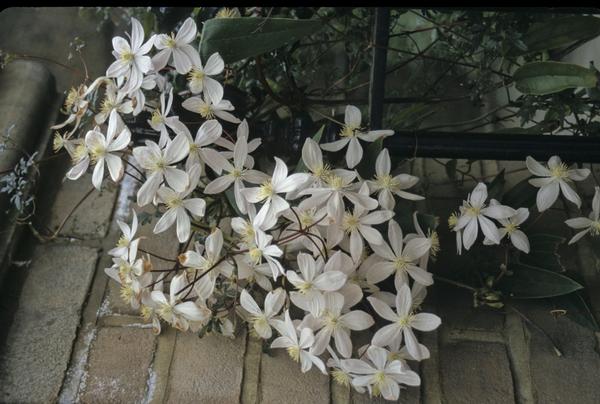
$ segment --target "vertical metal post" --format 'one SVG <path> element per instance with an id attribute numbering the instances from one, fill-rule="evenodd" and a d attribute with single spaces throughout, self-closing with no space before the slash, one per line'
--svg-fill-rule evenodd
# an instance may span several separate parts
<path id="1" fill-rule="evenodd" d="M 370 125 L 371 129 L 381 129 L 383 116 L 383 110 L 385 91 L 385 83 L 387 56 L 387 50 L 389 35 L 390 8 L 381 7 L 375 9 L 375 21 L 373 33 L 373 55 L 370 76 L 369 99 L 369 107 Z"/>

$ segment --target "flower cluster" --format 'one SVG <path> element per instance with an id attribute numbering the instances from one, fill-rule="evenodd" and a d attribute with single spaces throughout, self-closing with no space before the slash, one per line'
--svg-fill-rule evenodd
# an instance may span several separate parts
<path id="1" fill-rule="evenodd" d="M 77 180 L 93 165 L 92 184 L 99 189 L 108 177 L 117 183 L 126 172 L 125 163 L 138 168 L 137 206 L 154 208 L 160 215 L 153 228 L 155 235 L 174 227 L 182 252 L 169 268 L 156 268 L 154 259 L 139 253 L 144 239 L 138 235 L 138 217 L 134 210 L 131 224 L 118 221 L 123 236 L 110 252 L 114 264 L 105 272 L 120 285 L 123 299 L 141 312 L 158 334 L 165 323 L 180 330 L 196 332 L 216 331 L 231 336 L 238 318 L 247 322 L 252 334 L 270 343 L 271 348 L 285 348 L 305 373 L 313 367 L 362 392 L 396 401 L 403 386 L 419 386 L 420 378 L 407 363 L 429 358 L 428 348 L 418 342 L 415 331 L 434 331 L 442 322 L 435 314 L 421 312 L 421 304 L 434 278 L 428 270 L 429 259 L 440 249 L 436 231 L 424 232 L 414 212 L 415 233 L 406 233 L 394 218 L 397 199 L 420 200 L 424 197 L 408 192 L 420 179 L 407 174 L 392 175 L 390 156 L 385 147 L 376 159 L 374 178 L 362 178 L 355 168 L 363 158 L 364 145 L 394 133 L 390 130 L 369 130 L 363 127 L 360 109 L 347 105 L 339 140 L 321 145 L 309 137 L 302 147 L 303 171 L 291 172 L 283 159 L 274 156 L 272 169 L 257 169 L 252 154 L 260 145 L 260 139 L 252 139 L 247 120 L 235 115 L 235 107 L 227 99 L 219 78 L 225 63 L 217 52 L 203 62 L 195 45 L 198 30 L 192 18 L 186 20 L 176 34 L 151 36 L 147 41 L 141 24 L 133 18 L 130 38 L 113 37 L 114 61 L 103 76 L 70 92 L 65 105 L 68 119 L 55 129 L 73 125 L 70 131 L 55 136 L 55 151 L 65 148 L 74 162 L 66 177 Z M 527 208 L 513 209 L 488 198 L 486 184 L 479 183 L 452 221 L 459 251 L 472 247 L 481 228 L 486 244 L 499 244 L 504 237 L 526 254 L 530 243 L 519 227 L 529 216 Z M 535 174 L 545 177 L 533 183 L 552 196 L 560 188 L 570 200 L 576 201 L 565 180 L 585 177 L 581 170 L 568 171 L 557 161 L 548 169 L 528 161 Z M 152 114 L 148 123 L 159 141 L 147 140 L 134 148 L 124 117 L 139 115 L 143 110 Z M 186 75 L 189 90 L 176 95 L 185 96 L 181 106 L 197 115 L 199 125 L 193 129 L 173 114 L 173 85 L 176 75 Z M 598 234 L 598 194 L 590 218 L 569 224 Z M 367 346 L 353 347 L 351 333 L 371 329 L 373 337 Z M 337 167 L 323 151 L 337 152 L 345 149 L 345 166 Z M 104 98 L 97 113 L 90 107 L 102 91 Z M 76 135 L 88 116 L 91 129 L 81 136 Z M 552 203 L 542 195 L 543 208 Z"/>

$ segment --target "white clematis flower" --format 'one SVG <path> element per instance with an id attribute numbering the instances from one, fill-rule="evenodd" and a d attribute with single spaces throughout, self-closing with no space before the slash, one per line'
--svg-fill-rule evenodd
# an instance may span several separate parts
<path id="1" fill-rule="evenodd" d="M 233 159 L 233 164 L 224 159 L 220 161 L 221 165 L 219 168 L 228 173 L 211 181 L 205 188 L 204 192 L 207 194 L 217 194 L 223 192 L 233 184 L 234 186 L 234 193 L 236 204 L 241 213 L 247 214 L 247 201 L 243 196 L 241 191 L 245 188 L 243 180 L 255 184 L 260 184 L 270 180 L 268 176 L 260 171 L 247 169 L 244 166 L 248 152 L 247 138 L 243 136 L 238 138 L 234 148 Z"/>
<path id="2" fill-rule="evenodd" d="M 338 263 L 333 261 L 331 257 L 326 265 L 321 257 L 316 260 L 310 255 L 306 253 L 298 253 L 297 259 L 300 275 L 296 271 L 288 270 L 286 273 L 287 280 L 300 292 L 292 292 L 289 296 L 295 305 L 312 313 L 314 317 L 319 317 L 324 307 L 325 303 L 323 296 L 323 292 L 331 292 L 339 290 L 345 285 L 347 278 L 346 274 L 331 266 Z"/>
<path id="3" fill-rule="evenodd" d="M 526 208 L 520 208 L 516 210 L 516 214 L 505 219 L 498 219 L 498 220 L 502 226 L 499 230 L 500 239 L 503 239 L 505 236 L 509 238 L 514 246 L 521 251 L 528 254 L 530 250 L 530 244 L 527 236 L 519 227 L 522 223 L 526 221 L 529 216 L 529 210 Z M 492 199 L 490 202 L 490 206 L 500 205 L 498 201 Z M 486 237 L 484 240 L 485 245 L 495 244 Z"/>
<path id="4" fill-rule="evenodd" d="M 185 74 L 189 72 L 192 66 L 200 64 L 200 58 L 198 52 L 190 43 L 195 40 L 197 33 L 197 25 L 191 17 L 186 19 L 176 35 L 158 34 L 154 40 L 154 46 L 160 50 L 152 59 L 153 66 L 155 71 L 159 71 L 165 67 L 172 57 L 174 67 L 179 74 Z"/>
<path id="5" fill-rule="evenodd" d="M 390 136 L 394 133 L 392 130 L 380 130 L 370 131 L 366 133 L 360 132 L 361 122 L 362 119 L 360 110 L 356 106 L 347 105 L 345 112 L 345 124 L 340 133 L 341 139 L 330 143 L 322 144 L 321 149 L 332 152 L 338 151 L 347 145 L 346 160 L 348 168 L 353 168 L 361 161 L 363 154 L 363 150 L 358 139 L 365 141 L 372 142 L 381 137 Z"/>
<path id="6" fill-rule="evenodd" d="M 188 141 L 184 133 L 180 133 L 168 144 L 166 148 L 162 149 L 154 142 L 147 140 L 144 146 L 137 147 L 133 149 L 133 155 L 139 165 L 147 171 L 148 177 L 146 181 L 137 192 L 137 202 L 139 206 L 143 206 L 151 202 L 164 179 L 171 188 L 177 192 L 183 192 L 189 184 L 189 179 L 187 173 L 175 167 L 175 164 L 182 160 L 187 156 L 189 151 Z"/>
<path id="7" fill-rule="evenodd" d="M 367 387 L 372 396 L 377 396 L 382 395 L 385 399 L 394 401 L 398 400 L 400 392 L 399 384 L 403 384 L 411 386 L 420 386 L 420 378 L 418 374 L 408 368 L 406 364 L 399 360 L 389 360 L 389 352 L 383 348 L 373 345 L 367 349 L 366 354 L 369 361 L 357 359 L 346 359 L 341 361 L 342 365 L 352 374 L 352 385 L 355 387 Z"/>
<path id="8" fill-rule="evenodd" d="M 259 229 L 254 229 L 255 236 L 254 237 L 254 245 L 249 247 L 248 255 L 251 260 L 257 265 L 261 263 L 263 258 L 268 263 L 273 275 L 274 280 L 277 280 L 278 274 L 286 274 L 280 262 L 276 258 L 283 256 L 283 251 L 277 246 L 271 244 L 273 236 L 267 234 Z"/>
<path id="9" fill-rule="evenodd" d="M 238 126 L 237 131 L 237 140 L 241 137 L 246 137 L 247 141 L 247 155 L 245 163 L 244 161 L 244 166 L 249 169 L 253 168 L 255 163 L 253 158 L 250 153 L 254 152 L 257 148 L 261 145 L 262 141 L 259 137 L 248 141 L 249 135 L 249 127 L 245 118 Z M 220 153 L 227 159 L 232 159 L 235 146 L 233 142 L 223 137 L 219 137 L 215 142 L 215 144 L 224 148 L 228 150 Z"/>
<path id="10" fill-rule="evenodd" d="M 307 195 L 311 195 L 305 202 L 305 208 L 316 207 L 326 205 L 328 216 L 337 223 L 342 223 L 345 208 L 344 197 L 350 200 L 356 206 L 360 206 L 364 209 L 369 210 L 377 209 L 378 204 L 377 200 L 365 195 L 359 193 L 353 190 L 353 182 L 357 175 L 356 171 L 340 169 L 332 169 L 323 187 L 304 189 L 297 194 L 300 196 Z"/>
<path id="11" fill-rule="evenodd" d="M 344 215 L 341 223 L 332 224 L 328 228 L 327 238 L 330 245 L 336 246 L 346 234 L 349 239 L 350 243 L 349 247 L 351 256 L 354 261 L 358 262 L 364 248 L 363 238 L 371 245 L 375 244 L 379 245 L 385 242 L 379 231 L 371 226 L 380 224 L 389 220 L 394 216 L 394 212 L 390 210 L 384 210 L 374 211 L 370 213 L 359 205 L 356 205 L 352 212 L 347 211 Z M 368 188 L 365 182 L 358 194 L 368 196 Z"/>
<path id="12" fill-rule="evenodd" d="M 114 37 L 112 41 L 114 50 L 113 54 L 117 60 L 110 65 L 106 72 L 106 76 L 117 78 L 117 80 L 127 79 L 126 83 L 120 90 L 127 94 L 132 93 L 141 87 L 144 74 L 152 69 L 152 62 L 150 56 L 145 56 L 151 49 L 154 42 L 154 35 L 144 44 L 144 31 L 140 22 L 136 18 L 131 18 L 132 32 L 130 36 L 131 45 L 126 39 L 119 36 Z"/>
<path id="13" fill-rule="evenodd" d="M 128 250 L 135 247 L 137 250 L 137 245 L 139 242 L 140 238 L 134 239 L 136 233 L 138 228 L 138 220 L 136 212 L 132 208 L 132 221 L 131 226 L 120 220 L 117 220 L 117 223 L 120 229 L 121 229 L 122 235 L 119 240 L 116 247 L 108 251 L 108 254 L 116 257 L 120 257 L 128 254 Z"/>
<path id="14" fill-rule="evenodd" d="M 544 211 L 551 207 L 557 199 L 560 192 L 564 195 L 566 199 L 581 207 L 581 200 L 577 193 L 569 184 L 574 181 L 581 181 L 587 178 L 590 174 L 590 170 L 586 168 L 580 169 L 568 169 L 568 166 L 562 162 L 558 156 L 552 156 L 548 161 L 548 167 L 545 167 L 530 156 L 528 156 L 526 160 L 527 167 L 531 173 L 542 178 L 534 178 L 529 180 L 529 183 L 534 186 L 540 188 L 536 197 L 536 202 L 539 212 Z"/>
<path id="15" fill-rule="evenodd" d="M 214 76 L 223 72 L 224 68 L 224 62 L 219 53 L 213 53 L 207 61 L 204 67 L 199 59 L 197 64 L 195 63 L 188 77 L 190 91 L 194 94 L 204 93 L 204 98 L 215 104 L 219 104 L 223 97 L 223 88 L 221 84 L 209 76 Z"/>
<path id="16" fill-rule="evenodd" d="M 501 239 L 499 230 L 489 217 L 499 220 L 513 216 L 517 213 L 513 208 L 499 204 L 486 207 L 485 204 L 488 196 L 486 183 L 480 182 L 470 194 L 460 209 L 461 215 L 453 229 L 455 231 L 462 231 L 462 238 L 465 249 L 469 250 L 472 246 L 477 238 L 479 226 L 486 237 L 495 244 L 499 244 Z"/>
<path id="17" fill-rule="evenodd" d="M 427 286 L 433 284 L 433 278 L 431 274 L 417 265 L 417 261 L 428 253 L 431 247 L 431 241 L 424 237 L 413 237 L 404 244 L 402 229 L 396 221 L 390 220 L 388 224 L 388 233 L 389 245 L 385 242 L 379 245 L 373 244 L 371 246 L 376 254 L 384 259 L 374 264 L 369 270 L 367 274 L 367 281 L 372 284 L 379 283 L 395 272 L 395 286 L 397 290 L 404 285 L 408 284 L 408 278 L 411 277 L 417 282 Z"/>
<path id="18" fill-rule="evenodd" d="M 209 276 L 204 278 L 210 278 L 213 282 L 219 273 L 227 275 L 231 273 L 233 268 L 228 261 L 222 260 L 223 232 L 217 227 L 210 235 L 206 237 L 204 251 L 202 251 L 201 246 L 196 245 L 195 251 L 190 250 L 179 256 L 178 259 L 182 266 L 192 269 L 200 275 L 204 274 L 206 271 L 210 271 Z"/>
<path id="19" fill-rule="evenodd" d="M 183 243 L 189 239 L 191 225 L 190 214 L 200 217 L 204 216 L 206 206 L 206 202 L 200 198 L 190 198 L 186 199 L 189 194 L 193 192 L 199 182 L 200 174 L 200 169 L 199 165 L 194 165 L 188 173 L 190 183 L 186 190 L 182 192 L 176 192 L 167 187 L 163 186 L 157 190 L 158 200 L 166 205 L 167 209 L 163 215 L 156 224 L 153 231 L 156 235 L 168 229 L 176 222 L 177 236 L 180 243 Z"/>
<path id="20" fill-rule="evenodd" d="M 240 295 L 240 304 L 243 309 L 250 314 L 248 316 L 248 321 L 252 324 L 253 328 L 257 335 L 264 339 L 269 339 L 272 335 L 271 325 L 273 324 L 273 319 L 279 312 L 285 303 L 286 293 L 282 288 L 279 288 L 274 291 L 268 293 L 265 299 L 264 306 L 264 313 L 259 307 L 256 302 L 244 288 Z"/>
<path id="21" fill-rule="evenodd" d="M 132 101 L 129 100 L 125 101 L 126 93 L 121 90 L 118 90 L 113 81 L 111 79 L 106 87 L 105 96 L 101 104 L 100 111 L 94 118 L 96 124 L 100 125 L 106 121 L 106 119 L 110 116 L 112 111 L 116 111 L 121 114 L 128 114 L 133 112 L 133 106 Z"/>
<path id="22" fill-rule="evenodd" d="M 197 96 L 189 98 L 182 102 L 182 107 L 192 112 L 200 114 L 205 119 L 213 119 L 217 117 L 225 121 L 237 124 L 241 122 L 239 119 L 227 111 L 232 111 L 235 109 L 230 101 L 222 99 L 216 103 L 215 103 L 204 94 L 204 98 Z"/>
<path id="23" fill-rule="evenodd" d="M 377 192 L 380 206 L 385 209 L 393 210 L 395 206 L 394 194 L 402 198 L 415 201 L 424 199 L 425 197 L 403 191 L 412 187 L 419 181 L 418 177 L 407 174 L 400 174 L 393 177 L 390 175 L 391 167 L 391 163 L 388 150 L 384 148 L 377 157 L 375 168 L 376 175 L 374 181 L 367 181 L 371 192 Z"/>
<path id="24" fill-rule="evenodd" d="M 289 315 L 289 310 L 285 311 L 285 321 L 278 320 L 274 320 L 274 324 L 281 336 L 275 339 L 271 344 L 271 348 L 286 348 L 291 358 L 296 362 L 300 361 L 303 374 L 311 369 L 313 364 L 316 365 L 323 374 L 327 374 L 325 366 L 321 359 L 316 356 L 309 350 L 312 346 L 314 342 L 314 335 L 312 329 L 307 327 L 300 330 L 300 339 L 298 335 L 296 328 Z"/>
<path id="25" fill-rule="evenodd" d="M 584 229 L 576 234 L 569 242 L 569 244 L 575 243 L 588 233 L 593 236 L 596 236 L 600 234 L 600 186 L 595 186 L 595 194 L 592 203 L 592 212 L 590 212 L 589 217 L 580 217 L 566 220 L 565 223 L 570 227 L 576 229 Z"/>
<path id="26" fill-rule="evenodd" d="M 335 346 L 337 350 L 343 357 L 348 358 L 352 355 L 352 342 L 350 338 L 350 330 L 359 331 L 367 329 L 373 325 L 374 321 L 372 317 L 364 311 L 358 310 L 352 311 L 342 314 L 342 310 L 344 305 L 344 296 L 337 292 L 325 293 L 325 309 L 320 317 L 317 319 L 320 324 L 320 328 L 315 337 L 315 342 L 313 347 L 313 351 L 317 356 L 324 352 L 329 343 L 332 336 L 335 342 Z"/>
<path id="27" fill-rule="evenodd" d="M 433 314 L 427 313 L 422 313 L 414 314 L 412 311 L 413 303 L 410 290 L 408 285 L 404 285 L 398 289 L 396 300 L 396 313 L 387 304 L 380 300 L 371 296 L 367 298 L 378 315 L 393 323 L 380 328 L 373 337 L 372 343 L 377 346 L 387 346 L 394 345 L 398 339 L 401 341 L 403 337 L 408 351 L 415 359 L 420 360 L 426 357 L 426 353 L 421 349 L 419 344 L 413 331 L 415 329 L 422 331 L 431 331 L 435 329 L 440 325 L 441 321 L 439 317 Z"/>
<path id="28" fill-rule="evenodd" d="M 187 291 L 182 291 L 187 284 L 185 274 L 181 274 L 176 276 L 171 280 L 169 298 L 167 298 L 162 291 L 157 290 L 151 291 L 151 298 L 157 306 L 157 314 L 166 321 L 172 324 L 177 328 L 184 331 L 189 328 L 189 321 L 198 322 L 204 321 L 210 315 L 210 311 L 205 308 L 203 310 L 192 301 L 180 302 Z"/>
<path id="29" fill-rule="evenodd" d="M 307 180 L 307 174 L 299 173 L 288 175 L 287 165 L 279 158 L 275 156 L 276 165 L 270 179 L 263 182 L 260 187 L 247 188 L 240 191 L 247 201 L 253 204 L 261 202 L 264 202 L 257 215 L 257 221 L 261 223 L 269 221 L 268 216 L 277 216 L 282 212 L 289 208 L 289 204 L 285 199 L 278 195 L 280 193 L 288 193 L 293 191 Z"/>
<path id="30" fill-rule="evenodd" d="M 167 129 L 168 127 L 175 131 L 182 126 L 179 120 L 178 116 L 167 117 L 171 109 L 173 98 L 173 88 L 169 92 L 169 97 L 165 105 L 165 93 L 161 91 L 160 100 L 160 109 L 155 109 L 152 114 L 151 118 L 148 123 L 154 131 L 160 132 L 160 136 L 158 144 L 161 148 L 166 146 L 166 145 L 170 139 Z"/>
<path id="31" fill-rule="evenodd" d="M 87 133 L 85 139 L 85 145 L 89 151 L 90 159 L 96 164 L 93 172 L 92 183 L 100 191 L 104 175 L 104 165 L 107 165 L 111 178 L 116 182 L 120 180 L 124 172 L 124 166 L 121 157 L 111 154 L 126 148 L 130 141 L 131 134 L 128 128 L 124 126 L 116 111 L 112 111 L 110 117 L 106 137 L 100 132 L 98 127 L 94 130 Z"/>

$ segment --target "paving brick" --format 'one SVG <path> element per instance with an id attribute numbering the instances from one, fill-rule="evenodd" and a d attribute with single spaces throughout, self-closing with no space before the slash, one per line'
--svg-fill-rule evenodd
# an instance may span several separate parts
<path id="1" fill-rule="evenodd" d="M 91 195 L 79 206 L 72 216 L 68 219 L 60 233 L 61 235 L 87 239 L 101 239 L 106 235 L 109 225 L 118 190 L 117 185 L 108 180 L 105 180 L 101 191 L 93 190 Z M 48 226 L 53 230 L 57 228 L 66 216 L 93 186 L 91 182 L 92 173 L 89 173 L 74 181 L 65 178 L 51 209 Z"/>
<path id="2" fill-rule="evenodd" d="M 191 333 L 178 333 L 176 340 L 170 372 L 166 399 L 167 403 L 238 403 L 240 399 L 242 384 L 244 357 L 246 343 L 244 334 L 232 339 L 219 335 L 207 335 L 201 338 Z"/>
<path id="3" fill-rule="evenodd" d="M 97 251 L 91 248 L 74 246 L 45 245 L 36 247 L 15 315 L 9 331 L 0 362 L 0 402 L 49 402 L 55 400 L 60 390 L 64 374 L 69 362 L 73 343 L 80 320 L 80 314 L 93 273 L 97 259 Z"/>
<path id="4" fill-rule="evenodd" d="M 99 330 L 90 352 L 87 373 L 84 379 L 80 399 L 81 403 L 100 403 L 113 402 L 126 403 L 141 402 L 145 399 L 147 392 L 147 382 L 154 352 L 155 338 L 150 329 L 127 327 L 107 327 Z"/>
<path id="5" fill-rule="evenodd" d="M 278 402 L 285 402 L 289 404 L 319 403 L 328 404 L 330 395 L 329 382 L 328 376 L 323 375 L 319 370 L 313 367 L 309 372 L 301 373 L 300 364 L 293 361 L 284 349 L 275 349 L 271 351 L 273 355 L 263 354 L 261 364 L 261 382 L 260 391 L 261 403 L 268 404 Z"/>
<path id="6" fill-rule="evenodd" d="M 468 404 L 472 403 L 487 404 L 497 403 L 505 404 L 514 402 L 513 384 L 506 349 L 504 344 L 479 342 L 458 342 L 440 346 L 440 371 L 445 402 L 455 404 Z"/>
<path id="7" fill-rule="evenodd" d="M 526 315 L 553 338 L 563 355 L 561 358 L 556 355 L 548 339 L 535 329 L 528 327 L 530 336 L 531 368 L 534 393 L 537 402 L 544 403 L 557 403 L 576 402 L 582 404 L 597 403 L 600 396 L 600 387 L 597 382 L 600 374 L 600 357 L 595 349 L 597 342 L 593 332 L 575 323 L 565 316 L 556 319 L 550 312 L 552 306 L 539 302 L 530 302 L 519 307 Z"/>

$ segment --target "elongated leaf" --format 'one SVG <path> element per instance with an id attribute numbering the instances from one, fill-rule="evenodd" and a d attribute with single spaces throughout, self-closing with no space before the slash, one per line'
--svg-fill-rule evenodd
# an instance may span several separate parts
<path id="1" fill-rule="evenodd" d="M 535 205 L 538 188 L 534 187 L 528 182 L 529 178 L 527 178 L 518 183 L 505 193 L 502 199 L 502 204 L 516 208 L 525 207 L 529 208 Z"/>
<path id="2" fill-rule="evenodd" d="M 566 311 L 566 316 L 578 324 L 595 332 L 600 331 L 600 328 L 596 319 L 589 308 L 579 291 L 568 295 L 552 298 L 552 302 L 557 309 Z"/>
<path id="3" fill-rule="evenodd" d="M 305 172 L 307 169 L 302 158 L 301 156 L 298 162 L 294 171 L 296 173 Z M 312 138 L 317 144 L 319 143 L 326 125 L 322 125 L 320 129 L 317 132 Z"/>
<path id="4" fill-rule="evenodd" d="M 237 215 L 238 216 L 242 217 L 244 216 L 238 208 L 235 199 L 234 190 L 232 186 L 231 186 L 225 191 L 225 195 L 227 200 L 229 204 L 233 209 Z"/>
<path id="5" fill-rule="evenodd" d="M 519 262 L 525 264 L 540 267 L 557 272 L 564 272 L 565 268 L 560 261 L 560 257 L 558 253 L 559 246 L 565 242 L 565 238 L 559 236 L 548 234 L 533 234 L 528 236 L 530 243 L 530 250 L 529 254 L 525 254 L 521 253 L 519 256 Z"/>
<path id="6" fill-rule="evenodd" d="M 383 143 L 383 138 L 380 138 L 375 141 L 369 144 L 364 151 L 363 157 L 361 161 L 356 168 L 358 172 L 363 179 L 368 179 L 372 178 L 375 174 L 375 166 L 376 160 L 378 156 L 382 149 Z"/>
<path id="7" fill-rule="evenodd" d="M 502 169 L 494 179 L 489 183 L 488 188 L 488 197 L 491 199 L 499 199 L 503 193 L 504 189 L 504 186 L 506 182 L 504 172 L 505 174 L 505 169 Z"/>
<path id="8" fill-rule="evenodd" d="M 589 16 L 572 16 L 568 17 L 553 18 L 540 24 L 533 25 L 528 32 L 523 36 L 522 41 L 526 45 L 527 50 L 512 49 L 511 54 L 517 55 L 561 48 L 572 44 L 578 41 L 583 41 L 592 39 L 600 34 L 600 18 Z"/>
<path id="9" fill-rule="evenodd" d="M 200 50 L 203 61 L 207 60 L 209 56 L 218 51 L 226 63 L 230 63 L 243 59 L 263 54 L 308 35 L 316 32 L 323 26 L 319 20 L 302 20 L 282 18 L 217 18 L 206 21 L 203 26 Z"/>
<path id="10" fill-rule="evenodd" d="M 597 81 L 596 74 L 590 69 L 577 65 L 567 63 L 550 61 L 543 62 L 532 62 L 524 65 L 515 71 L 513 78 L 516 84 L 516 88 L 524 94 L 539 95 L 543 95 L 555 93 L 567 89 L 580 87 L 591 88 L 596 86 Z"/>
<path id="11" fill-rule="evenodd" d="M 553 297 L 569 294 L 584 287 L 570 278 L 555 272 L 533 266 L 517 263 L 519 264 L 511 264 L 508 269 L 513 273 L 504 277 L 499 285 L 502 292 L 508 296 L 520 299 L 531 299 Z"/>

